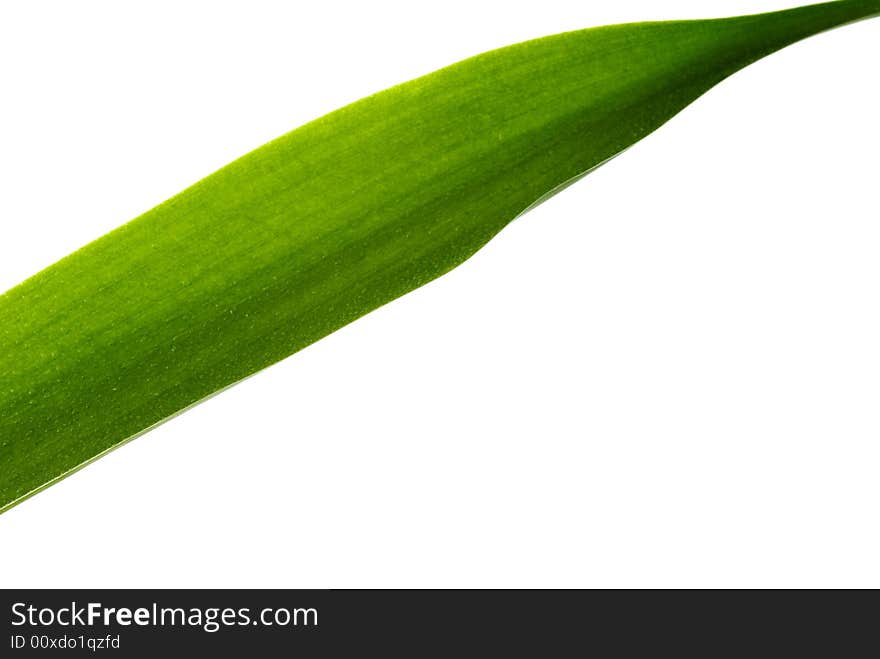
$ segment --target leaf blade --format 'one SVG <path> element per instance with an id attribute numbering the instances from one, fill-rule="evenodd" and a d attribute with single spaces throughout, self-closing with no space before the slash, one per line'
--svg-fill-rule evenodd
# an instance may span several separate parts
<path id="1" fill-rule="evenodd" d="M 199 400 L 287 356 L 367 312 L 440 275 L 464 261 L 525 208 L 644 137 L 708 89 L 752 61 L 805 36 L 880 11 L 879 2 L 848 1 L 765 15 L 724 20 L 637 24 L 569 33 L 493 51 L 366 99 L 317 120 L 236 161 L 163 204 L 0 296 L 0 511 Z"/>

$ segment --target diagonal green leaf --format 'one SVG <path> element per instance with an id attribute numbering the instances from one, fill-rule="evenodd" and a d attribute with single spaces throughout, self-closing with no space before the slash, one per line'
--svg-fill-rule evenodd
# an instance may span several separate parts
<path id="1" fill-rule="evenodd" d="M 486 53 L 362 100 L 312 122 L 239 159 L 161 205 L 99 239 L 0 296 L 0 511 L 5 509 L 196 402 L 293 353 L 381 305 L 445 273 L 468 258 L 516 216 L 640 140 L 718 82 L 752 62 L 802 38 L 851 21 L 880 14 L 880 0 L 845 0 L 764 15 L 717 20 L 630 24 L 565 33 Z"/>

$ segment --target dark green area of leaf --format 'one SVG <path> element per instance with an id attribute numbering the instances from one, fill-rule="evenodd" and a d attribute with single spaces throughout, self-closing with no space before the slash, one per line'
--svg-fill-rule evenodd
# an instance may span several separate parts
<path id="1" fill-rule="evenodd" d="M 379 306 L 435 278 L 463 262 L 527 207 L 640 140 L 714 85 L 746 65 L 797 40 L 841 24 L 880 13 L 880 1 L 848 0 L 769 14 L 720 20 L 630 24 L 565 33 L 489 52 L 354 103 L 306 125 L 241 158 L 154 209 L 101 238 L 0 296 L 0 511 L 197 401 L 291 354 Z"/>

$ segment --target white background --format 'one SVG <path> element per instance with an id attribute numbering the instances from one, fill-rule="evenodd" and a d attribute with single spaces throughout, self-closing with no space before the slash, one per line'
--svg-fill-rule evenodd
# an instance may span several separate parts
<path id="1" fill-rule="evenodd" d="M 880 20 L 824 34 L 757 64 L 721 85 L 631 151 L 517 221 L 464 266 L 175 419 L 0 516 L 0 586 L 207 587 L 533 587 L 880 586 L 880 406 L 880 231 L 878 199 Z M 745 13 L 793 6 L 788 1 L 516 1 L 237 3 L 4 2 L 0 9 L 0 291 L 283 132 L 354 99 L 479 52 L 532 37 L 604 23 Z"/>

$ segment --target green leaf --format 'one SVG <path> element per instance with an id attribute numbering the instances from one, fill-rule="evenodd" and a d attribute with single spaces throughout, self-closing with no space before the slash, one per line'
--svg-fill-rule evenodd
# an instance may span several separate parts
<path id="1" fill-rule="evenodd" d="M 769 14 L 717 20 L 630 24 L 570 32 L 492 51 L 367 98 L 314 121 L 246 155 L 150 211 L 65 258 L 0 297 L 0 511 L 7 508 L 202 399 L 295 352 L 379 306 L 439 276 L 463 262 L 517 216 L 640 140 L 714 85 L 753 61 L 817 32 L 880 13 L 880 0 L 845 0 Z"/>

